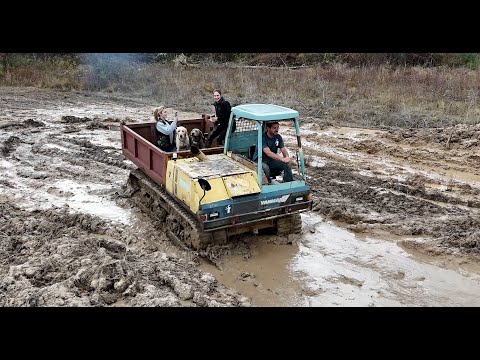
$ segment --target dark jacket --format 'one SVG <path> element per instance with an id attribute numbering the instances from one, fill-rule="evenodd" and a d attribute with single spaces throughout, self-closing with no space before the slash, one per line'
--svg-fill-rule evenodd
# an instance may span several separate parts
<path id="1" fill-rule="evenodd" d="M 231 111 L 231 106 L 229 102 L 225 100 L 222 96 L 219 101 L 214 103 L 215 111 L 218 120 L 218 126 L 224 128 L 228 126 L 229 119 Z"/>

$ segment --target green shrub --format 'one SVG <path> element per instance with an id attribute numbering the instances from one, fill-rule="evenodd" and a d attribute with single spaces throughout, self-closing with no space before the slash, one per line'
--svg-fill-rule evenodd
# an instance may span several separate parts
<path id="1" fill-rule="evenodd" d="M 461 53 L 459 54 L 458 55 L 458 60 L 457 64 L 461 66 L 464 66 L 472 70 L 476 70 L 479 69 L 480 65 L 480 58 L 479 54 L 475 53 Z"/>

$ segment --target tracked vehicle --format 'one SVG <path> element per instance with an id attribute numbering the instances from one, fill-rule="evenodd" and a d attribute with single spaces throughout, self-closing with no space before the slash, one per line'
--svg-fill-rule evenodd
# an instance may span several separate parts
<path id="1" fill-rule="evenodd" d="M 249 232 L 257 233 L 263 229 L 269 229 L 280 235 L 300 232 L 302 223 L 299 213 L 311 209 L 312 204 L 310 188 L 307 184 L 297 111 L 272 104 L 246 104 L 232 108 L 224 146 L 175 152 L 164 152 L 156 146 L 155 122 L 120 124 L 123 155 L 139 167 L 130 173 L 129 184 L 139 205 L 150 214 L 166 224 L 167 236 L 194 249 L 204 249 L 210 244 L 223 244 L 233 235 Z M 289 123 L 294 126 L 296 135 L 295 164 L 292 168 L 294 175 L 293 182 L 277 181 L 273 184 L 268 184 L 262 168 L 262 151 L 258 151 L 258 162 L 251 161 L 255 148 L 262 149 L 262 135 L 267 121 L 279 121 L 281 125 Z M 185 126 L 189 132 L 195 127 L 206 133 L 210 132 L 208 116 L 196 119 L 179 120 L 177 125 Z M 234 121 L 237 129 L 231 132 Z"/>

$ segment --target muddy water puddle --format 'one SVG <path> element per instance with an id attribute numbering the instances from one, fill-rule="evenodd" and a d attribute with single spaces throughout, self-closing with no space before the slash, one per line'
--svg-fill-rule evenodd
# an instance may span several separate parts
<path id="1" fill-rule="evenodd" d="M 224 266 L 220 270 L 208 264 L 201 265 L 201 269 L 211 273 L 222 283 L 239 291 L 252 299 L 254 305 L 261 306 L 480 306 L 480 277 L 477 271 L 470 271 L 466 266 L 462 269 L 449 269 L 439 266 L 442 262 L 431 257 L 421 256 L 413 250 L 407 252 L 391 240 L 373 239 L 367 237 L 361 238 L 326 221 L 316 214 L 303 214 L 304 234 L 297 245 L 279 245 L 263 243 L 260 237 L 252 243 L 252 255 L 247 259 L 234 255 L 226 256 L 223 260 Z"/>
<path id="2" fill-rule="evenodd" d="M 468 171 L 463 171 L 455 169 L 445 170 L 447 169 L 440 169 L 432 167 L 427 166 L 423 164 L 417 167 L 421 170 L 427 173 L 437 172 L 447 181 L 451 182 L 455 181 L 455 182 L 468 184 L 474 187 L 480 188 L 480 176 L 472 172 Z"/>
<path id="3" fill-rule="evenodd" d="M 246 259 L 240 255 L 231 255 L 225 256 L 221 270 L 209 263 L 204 262 L 200 265 L 200 269 L 214 275 L 222 284 L 235 289 L 244 295 L 250 297 L 256 306 L 266 306 L 270 307 L 279 306 L 298 306 L 302 305 L 302 284 L 297 281 L 289 269 L 289 265 L 292 259 L 298 251 L 298 245 L 276 245 L 263 242 L 261 236 L 250 243 L 252 253 L 250 258 Z"/>

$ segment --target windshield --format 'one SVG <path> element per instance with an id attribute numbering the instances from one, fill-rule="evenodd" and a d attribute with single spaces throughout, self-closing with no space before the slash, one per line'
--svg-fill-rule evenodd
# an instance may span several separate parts
<path id="1" fill-rule="evenodd" d="M 273 130 L 268 131 L 267 122 L 245 118 L 232 119 L 235 123 L 235 127 L 233 127 L 233 122 L 230 123 L 230 135 L 227 140 L 224 151 L 226 153 L 230 151 L 234 154 L 239 155 L 253 163 L 257 172 L 259 185 L 275 184 L 287 181 L 305 181 L 306 177 L 305 174 L 304 157 L 301 145 L 300 131 L 297 118 L 284 119 L 276 121 L 277 124 L 273 125 Z M 271 151 L 276 153 L 280 162 L 284 162 L 288 164 L 291 170 L 292 178 L 284 176 L 286 172 L 276 167 L 283 168 L 282 164 L 273 165 L 273 171 L 265 167 L 265 163 L 272 165 L 271 159 L 262 151 L 258 154 L 258 147 L 262 148 L 264 140 L 270 144 Z M 259 166 L 259 158 L 263 158 L 262 159 Z M 274 156 L 270 152 L 269 156 Z M 287 156 L 288 160 L 284 160 Z"/>

